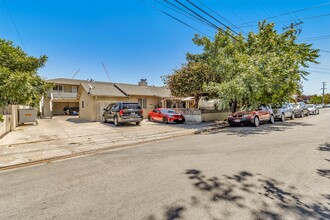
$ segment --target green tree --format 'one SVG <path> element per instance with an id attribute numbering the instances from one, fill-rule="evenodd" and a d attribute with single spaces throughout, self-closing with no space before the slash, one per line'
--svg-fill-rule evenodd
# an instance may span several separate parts
<path id="1" fill-rule="evenodd" d="M 20 104 L 27 105 L 36 106 L 40 100 L 42 95 L 46 93 L 50 87 L 37 73 L 37 70 L 45 65 L 47 58 L 46 56 L 42 56 L 38 58 L 30 56 L 26 53 L 19 47 L 14 46 L 13 42 L 2 39 L 0 39 L 0 107 L 9 104 Z"/>
<path id="2" fill-rule="evenodd" d="M 193 96 L 195 101 L 195 108 L 198 108 L 198 103 L 201 97 L 205 92 L 204 83 L 208 83 L 210 80 L 210 69 L 208 65 L 200 62 L 189 62 L 183 65 L 179 69 L 175 69 L 172 75 L 163 76 L 163 79 L 171 91 L 172 96 L 181 97 Z"/>
<path id="3" fill-rule="evenodd" d="M 206 63 L 210 68 L 213 81 L 209 83 L 204 83 L 204 86 L 209 95 L 219 97 L 227 104 L 232 104 L 232 111 L 236 111 L 238 105 L 248 104 L 257 105 L 261 103 L 267 104 L 274 103 L 281 103 L 291 99 L 292 95 L 299 92 L 302 78 L 304 80 L 309 73 L 301 69 L 301 67 L 308 67 L 310 62 L 317 63 L 318 54 L 318 50 L 312 49 L 312 45 L 303 43 L 299 44 L 296 41 L 297 37 L 294 30 L 292 29 L 280 34 L 274 29 L 274 24 L 263 22 L 259 24 L 259 29 L 258 33 L 249 33 L 246 39 L 241 35 L 235 35 L 230 31 L 219 30 L 216 34 L 213 41 L 206 37 L 199 37 L 197 34 L 193 40 L 196 45 L 203 47 L 203 54 L 187 54 L 188 61 L 195 61 Z"/>

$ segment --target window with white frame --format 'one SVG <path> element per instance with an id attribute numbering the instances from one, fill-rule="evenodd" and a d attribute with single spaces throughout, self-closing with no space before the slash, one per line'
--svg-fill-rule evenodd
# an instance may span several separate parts
<path id="1" fill-rule="evenodd" d="M 54 91 L 62 91 L 63 90 L 63 86 L 61 85 L 55 85 L 53 88 Z"/>
<path id="2" fill-rule="evenodd" d="M 139 98 L 138 101 L 139 105 L 140 103 L 141 108 L 147 108 L 147 99 L 143 98 Z"/>

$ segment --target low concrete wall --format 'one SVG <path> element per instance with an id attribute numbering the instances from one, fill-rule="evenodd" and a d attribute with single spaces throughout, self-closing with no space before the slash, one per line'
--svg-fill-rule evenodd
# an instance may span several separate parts
<path id="1" fill-rule="evenodd" d="M 227 118 L 229 114 L 229 110 L 228 112 L 220 111 L 215 111 L 215 110 L 208 112 L 203 112 L 197 109 L 181 109 L 176 111 L 184 115 L 187 122 L 199 122 L 218 121 L 222 121 L 226 118 Z"/>
<path id="2" fill-rule="evenodd" d="M 29 106 L 17 105 L 10 105 L 6 107 L 6 113 L 4 116 L 3 114 L 4 120 L 3 122 L 0 122 L 0 138 L 1 138 L 8 133 L 13 130 L 19 125 L 18 120 L 18 109 L 27 109 L 31 108 Z"/>
<path id="3" fill-rule="evenodd" d="M 3 122 L 0 122 L 0 138 L 1 138 L 5 135 L 11 131 L 11 116 L 9 115 L 4 115 L 3 118 L 4 119 Z"/>
<path id="4" fill-rule="evenodd" d="M 230 112 L 215 112 L 213 113 L 203 113 L 201 114 L 201 118 L 202 122 L 213 121 L 222 121 L 226 118 L 228 117 L 229 113 Z"/>

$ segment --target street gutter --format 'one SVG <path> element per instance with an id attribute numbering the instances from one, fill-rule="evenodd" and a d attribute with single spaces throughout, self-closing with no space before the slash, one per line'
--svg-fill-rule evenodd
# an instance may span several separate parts
<path id="1" fill-rule="evenodd" d="M 107 152 L 115 151 L 132 148 L 137 145 L 149 143 L 162 141 L 169 138 L 168 136 L 164 136 L 166 137 L 161 137 L 150 140 L 143 141 L 138 141 L 134 143 L 126 144 L 120 144 L 115 146 L 105 147 L 99 149 L 83 151 L 84 152 L 78 152 L 66 155 L 47 158 L 48 159 L 43 159 L 26 162 L 0 167 L 0 171 L 10 170 L 13 169 L 26 167 L 31 166 L 47 163 L 53 162 L 55 161 L 68 159 L 80 156 L 83 156 L 95 154 L 103 152 Z M 171 135 L 171 138 L 176 138 L 183 137 L 191 135 L 196 135 L 220 129 L 226 128 L 228 126 L 224 123 L 216 123 L 207 128 L 202 128 L 192 132 L 184 134 Z"/>

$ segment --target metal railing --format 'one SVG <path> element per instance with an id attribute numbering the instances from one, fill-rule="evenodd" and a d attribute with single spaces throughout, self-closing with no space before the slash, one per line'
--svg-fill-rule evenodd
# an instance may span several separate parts
<path id="1" fill-rule="evenodd" d="M 53 94 L 53 98 L 55 99 L 59 98 L 66 99 L 76 99 L 78 94 L 78 93 L 62 92 L 52 91 L 51 93 Z M 48 96 L 50 97 L 50 93 Z"/>

